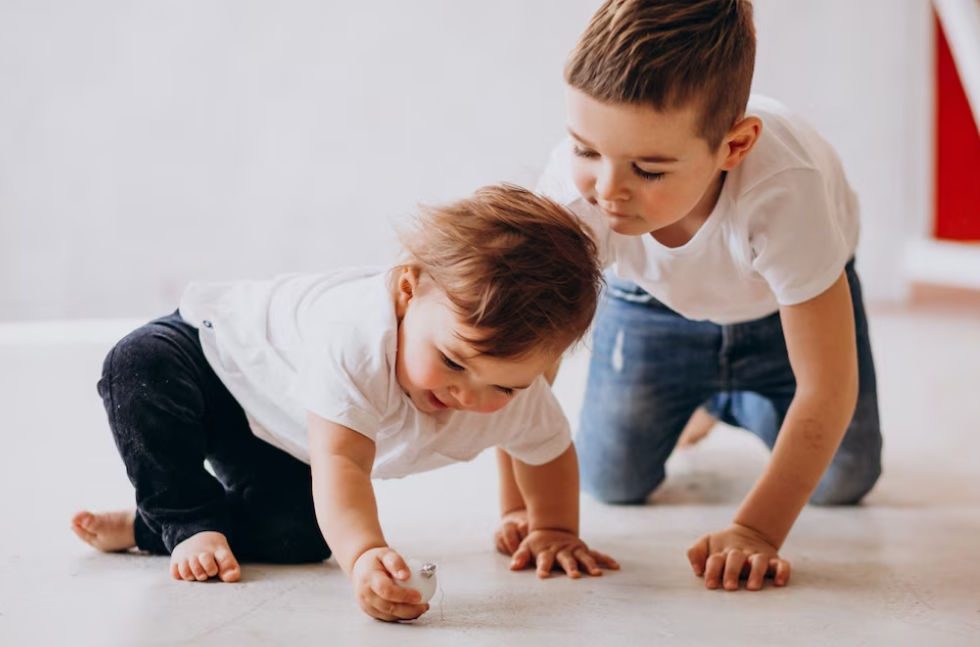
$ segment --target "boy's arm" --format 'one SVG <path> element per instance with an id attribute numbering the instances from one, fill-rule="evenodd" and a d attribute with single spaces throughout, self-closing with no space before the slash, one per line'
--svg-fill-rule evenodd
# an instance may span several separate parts
<path id="1" fill-rule="evenodd" d="M 308 425 L 314 506 L 318 523 L 324 538 L 341 567 L 352 580 L 359 604 L 366 613 L 382 620 L 413 619 L 425 612 L 429 605 L 419 604 L 420 596 L 415 590 L 399 588 L 391 579 L 407 580 L 409 576 L 407 565 L 398 553 L 388 547 L 379 523 L 376 502 L 370 476 L 375 456 L 375 443 L 361 434 L 308 412 Z"/>
<path id="2" fill-rule="evenodd" d="M 822 294 L 804 303 L 781 308 L 780 312 L 789 358 L 797 383 L 795 395 L 787 413 L 767 467 L 738 510 L 731 528 L 704 536 L 688 551 L 695 573 L 705 577 L 707 587 L 714 588 L 724 583 L 725 588 L 737 588 L 740 575 L 747 561 L 750 569 L 748 589 L 760 588 L 767 571 L 775 574 L 776 584 L 784 584 L 788 578 L 788 563 L 778 559 L 777 552 L 832 459 L 851 419 L 857 402 L 858 380 L 856 338 L 852 303 L 846 275 L 842 273 L 835 283 Z M 735 557 L 724 555 L 737 548 Z"/>

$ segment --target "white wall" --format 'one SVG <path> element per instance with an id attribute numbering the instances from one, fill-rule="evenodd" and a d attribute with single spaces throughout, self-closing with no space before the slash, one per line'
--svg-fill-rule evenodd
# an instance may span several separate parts
<path id="1" fill-rule="evenodd" d="M 460 197 L 477 186 L 505 179 L 529 184 L 562 129 L 561 63 L 599 0 L 380 0 L 372 2 L 185 0 L 1 0 L 0 19 L 0 320 L 100 316 L 151 316 L 173 308 L 182 286 L 192 278 L 231 278 L 366 262 L 386 262 L 394 248 L 388 224 L 422 202 Z M 926 0 L 758 0 L 759 57 L 756 88 L 781 99 L 811 119 L 839 149 L 864 205 L 865 233 L 860 262 L 871 296 L 900 295 L 902 279 L 893 269 L 893 248 L 924 209 L 928 147 L 921 115 L 928 107 L 928 13 Z"/>

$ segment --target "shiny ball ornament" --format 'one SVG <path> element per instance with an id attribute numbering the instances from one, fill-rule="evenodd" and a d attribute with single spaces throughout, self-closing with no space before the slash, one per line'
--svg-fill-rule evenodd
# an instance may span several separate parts
<path id="1" fill-rule="evenodd" d="M 410 573 L 410 578 L 407 580 L 394 580 L 399 587 L 418 590 L 421 595 L 421 603 L 427 603 L 433 596 L 437 588 L 436 565 L 430 562 L 421 562 L 418 560 L 411 559 L 406 560 Z"/>

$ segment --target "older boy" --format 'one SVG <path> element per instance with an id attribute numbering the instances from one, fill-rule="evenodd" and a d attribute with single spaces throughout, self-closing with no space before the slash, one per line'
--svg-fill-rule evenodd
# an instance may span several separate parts
<path id="1" fill-rule="evenodd" d="M 665 479 L 664 465 L 691 413 L 711 398 L 720 418 L 754 432 L 773 450 L 769 465 L 743 502 L 729 527 L 703 536 L 687 552 L 692 567 L 710 588 L 738 589 L 740 578 L 747 575 L 747 589 L 758 590 L 768 575 L 780 586 L 789 580 L 789 564 L 778 552 L 805 503 L 855 504 L 870 490 L 880 473 L 881 444 L 874 368 L 854 256 L 858 235 L 858 204 L 833 149 L 800 119 L 772 100 L 749 96 L 756 48 L 749 0 L 607 0 L 597 12 L 568 61 L 566 71 L 569 138 L 554 153 L 538 189 L 565 204 L 594 229 L 605 265 L 615 268 L 595 329 L 593 355 L 578 439 L 584 487 L 601 500 L 613 503 L 641 503 Z M 500 536 L 514 538 L 521 503 L 513 498 Z"/>

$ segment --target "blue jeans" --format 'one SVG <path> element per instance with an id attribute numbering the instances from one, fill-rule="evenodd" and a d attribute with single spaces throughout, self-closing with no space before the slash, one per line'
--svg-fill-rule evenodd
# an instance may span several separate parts
<path id="1" fill-rule="evenodd" d="M 685 319 L 633 283 L 611 277 L 594 327 L 593 350 L 577 442 L 583 487 L 598 500 L 611 503 L 642 503 L 665 478 L 665 463 L 691 414 L 702 405 L 723 422 L 749 430 L 772 449 L 796 388 L 778 313 L 753 321 L 728 325 Z M 834 505 L 856 503 L 871 489 L 880 474 L 881 439 L 874 367 L 860 285 L 852 260 L 845 266 L 855 316 L 859 375 L 859 394 L 856 410 L 838 450 L 812 496 L 811 503 Z"/>

